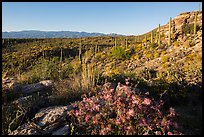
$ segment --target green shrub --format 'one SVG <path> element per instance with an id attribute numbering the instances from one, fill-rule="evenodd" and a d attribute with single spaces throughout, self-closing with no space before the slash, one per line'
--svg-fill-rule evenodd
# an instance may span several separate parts
<path id="1" fill-rule="evenodd" d="M 124 59 L 129 59 L 130 57 L 130 53 L 127 51 L 122 47 L 115 47 L 117 48 L 113 48 L 112 51 L 111 56 L 115 57 L 117 59 L 126 60 Z"/>
<path id="2" fill-rule="evenodd" d="M 37 64 L 34 66 L 32 66 L 30 70 L 21 74 L 21 83 L 29 84 L 31 83 L 35 83 L 44 80 L 48 79 L 52 80 L 56 80 L 60 78 L 62 79 L 67 78 L 73 73 L 73 68 L 71 64 L 67 62 L 65 63 L 62 62 L 62 66 L 60 68 L 60 64 L 59 57 L 55 57 L 50 60 L 45 59 L 41 58 L 39 59 Z"/>
<path id="3" fill-rule="evenodd" d="M 194 26 L 194 24 L 190 24 L 186 23 L 188 24 L 183 24 L 182 27 L 182 33 L 187 34 L 193 34 Z M 196 24 L 196 30 L 200 29 L 199 28 L 198 24 L 197 26 Z"/>
<path id="4" fill-rule="evenodd" d="M 153 59 L 153 57 L 151 53 L 147 53 L 146 56 L 148 59 Z"/>
<path id="5" fill-rule="evenodd" d="M 158 58 L 160 55 L 157 51 L 156 53 L 155 51 L 154 58 Z"/>
<path id="6" fill-rule="evenodd" d="M 164 63 L 169 61 L 169 57 L 166 55 L 161 57 L 161 61 Z"/>
<path id="7" fill-rule="evenodd" d="M 177 41 L 176 40 L 173 44 L 174 46 L 179 47 L 179 42 Z"/>
<path id="8" fill-rule="evenodd" d="M 164 63 L 163 65 L 162 63 L 162 68 L 167 68 L 168 67 L 168 63 Z"/>
<path id="9" fill-rule="evenodd" d="M 158 47 L 158 44 L 157 43 L 153 43 L 149 46 L 152 48 L 154 48 Z"/>
<path id="10" fill-rule="evenodd" d="M 65 79 L 63 78 L 68 78 L 72 73 L 73 72 L 73 68 L 71 64 L 68 63 L 63 66 L 62 67 L 62 78 Z"/>
<path id="11" fill-rule="evenodd" d="M 161 53 L 161 55 L 165 55 L 167 53 L 164 49 Z"/>

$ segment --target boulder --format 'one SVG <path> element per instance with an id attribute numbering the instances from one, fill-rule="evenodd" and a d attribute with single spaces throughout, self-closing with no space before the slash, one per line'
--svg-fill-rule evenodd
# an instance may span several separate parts
<path id="1" fill-rule="evenodd" d="M 42 132 L 40 128 L 34 123 L 33 122 L 30 122 L 26 123 L 16 129 L 17 130 L 12 131 L 9 135 L 41 135 L 41 131 Z"/>
<path id="2" fill-rule="evenodd" d="M 42 91 L 42 90 L 52 86 L 53 85 L 53 81 L 49 80 L 44 80 L 46 81 L 40 81 L 42 82 L 27 85 L 23 86 L 22 87 L 21 89 L 22 93 L 27 95 L 30 94 L 40 91 Z"/>
<path id="3" fill-rule="evenodd" d="M 13 104 L 17 104 L 21 106 L 23 105 L 21 104 L 26 104 L 24 103 L 28 104 L 26 103 L 32 100 L 32 95 L 29 96 L 24 97 L 20 97 L 16 100 L 11 103 Z"/>
<path id="4" fill-rule="evenodd" d="M 51 124 L 62 121 L 66 118 L 67 107 L 65 106 L 50 106 L 52 107 L 45 108 L 40 110 L 39 113 L 36 114 L 33 120 L 34 120 L 36 124 L 42 127 L 44 127 Z"/>
<path id="5" fill-rule="evenodd" d="M 29 122 L 22 125 L 15 130 L 10 133 L 9 135 L 51 135 L 67 135 L 69 130 L 69 126 L 65 124 L 67 124 L 66 120 L 67 110 L 67 106 L 52 106 L 50 107 L 41 109 L 35 116 L 31 121 L 33 122 Z"/>
<path id="6" fill-rule="evenodd" d="M 52 135 L 67 135 L 69 132 L 68 133 L 69 129 L 69 125 L 65 125 L 65 126 L 53 132 L 52 131 Z"/>

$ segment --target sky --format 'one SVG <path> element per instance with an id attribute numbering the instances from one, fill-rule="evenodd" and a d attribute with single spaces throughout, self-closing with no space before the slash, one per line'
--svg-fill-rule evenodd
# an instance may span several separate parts
<path id="1" fill-rule="evenodd" d="M 150 31 L 159 25 L 158 24 L 164 25 L 168 22 L 170 17 L 174 18 L 178 15 L 183 12 L 190 12 L 198 10 L 199 4 L 200 3 L 200 7 L 202 10 L 202 4 L 201 2 L 2 2 L 2 32 L 9 31 L 36 30 L 47 31 L 73 31 L 98 32 L 107 34 L 114 33 L 128 35 L 138 35 L 143 34 Z"/>

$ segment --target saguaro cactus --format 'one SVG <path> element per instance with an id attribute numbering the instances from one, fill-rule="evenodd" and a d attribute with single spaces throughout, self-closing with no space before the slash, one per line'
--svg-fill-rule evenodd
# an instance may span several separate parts
<path id="1" fill-rule="evenodd" d="M 151 44 L 153 44 L 153 31 L 151 31 Z"/>
<path id="2" fill-rule="evenodd" d="M 59 71 L 59 78 L 61 81 L 62 77 L 62 72 L 61 74 L 62 70 L 62 59 L 63 51 L 61 46 L 61 53 L 60 58 L 60 62 L 59 66 L 60 64 Z"/>
<path id="3" fill-rule="evenodd" d="M 155 36 L 156 34 L 155 39 L 155 43 L 159 42 L 158 41 L 158 33 L 156 32 Z"/>
<path id="4" fill-rule="evenodd" d="M 172 20 L 170 16 L 169 27 L 169 40 L 168 43 L 170 47 L 171 44 L 171 20 Z"/>
<path id="5" fill-rule="evenodd" d="M 194 25 L 194 37 L 196 33 L 197 18 L 197 12 L 195 12 Z"/>
<path id="6" fill-rule="evenodd" d="M 62 62 L 63 52 L 62 47 L 61 46 L 61 51 L 60 62 Z"/>
<path id="7" fill-rule="evenodd" d="M 127 49 L 127 36 L 125 39 L 125 44 Z"/>
<path id="8" fill-rule="evenodd" d="M 175 21 L 173 19 L 172 26 L 172 33 L 174 34 L 176 31 L 175 25 Z"/>
<path id="9" fill-rule="evenodd" d="M 45 57 L 45 50 L 43 48 L 43 60 Z"/>
<path id="10" fill-rule="evenodd" d="M 97 45 L 96 43 L 95 50 L 95 56 L 97 52 L 98 47 L 97 49 Z"/>
<path id="11" fill-rule="evenodd" d="M 160 46 L 161 45 L 160 40 L 160 23 L 158 29 L 159 29 L 158 36 L 158 45 Z"/>
<path id="12" fill-rule="evenodd" d="M 115 38 L 115 49 L 116 47 L 117 41 L 115 36 Z"/>
<path id="13" fill-rule="evenodd" d="M 81 55 L 82 43 L 80 38 L 79 52 L 79 59 L 80 63 L 82 63 L 82 59 L 81 61 L 82 58 Z"/>
<path id="14" fill-rule="evenodd" d="M 147 46 L 147 36 L 145 34 L 145 43 Z"/>

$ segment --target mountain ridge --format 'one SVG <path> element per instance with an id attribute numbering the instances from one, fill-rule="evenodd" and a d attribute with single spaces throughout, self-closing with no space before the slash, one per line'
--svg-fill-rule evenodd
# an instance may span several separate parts
<path id="1" fill-rule="evenodd" d="M 6 32 L 8 31 L 2 32 L 2 38 L 77 38 L 82 37 L 99 36 L 122 36 L 122 34 L 120 34 L 112 33 L 108 34 L 96 32 L 92 32 L 76 31 L 49 31 L 33 30 L 24 30 L 20 31 L 14 31 Z"/>

